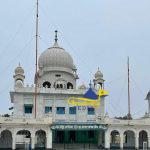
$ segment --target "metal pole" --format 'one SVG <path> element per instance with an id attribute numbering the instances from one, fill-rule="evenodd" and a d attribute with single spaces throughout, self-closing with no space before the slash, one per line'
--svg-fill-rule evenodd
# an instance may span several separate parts
<path id="1" fill-rule="evenodd" d="M 39 0 L 37 0 L 36 5 L 37 9 L 36 7 L 36 44 L 35 42 L 36 46 L 35 44 L 36 48 L 35 46 L 36 50 L 36 58 L 35 67 L 36 65 L 35 72 L 35 107 L 34 105 L 35 111 L 35 119 L 36 117 L 37 109 L 36 111 L 37 107 L 36 109 L 37 97 L 37 92 L 38 80 L 37 82 L 38 78 L 38 74 L 37 76 L 38 72 L 37 74 L 38 70 L 38 65 L 37 67 L 38 63 L 38 40 L 39 34 L 38 36 L 39 32 Z"/>
<path id="2" fill-rule="evenodd" d="M 129 56 L 128 59 L 128 63 L 127 61 L 128 69 L 128 116 L 127 114 L 128 119 L 131 119 L 131 115 L 130 106 L 130 71 L 129 60 Z"/>

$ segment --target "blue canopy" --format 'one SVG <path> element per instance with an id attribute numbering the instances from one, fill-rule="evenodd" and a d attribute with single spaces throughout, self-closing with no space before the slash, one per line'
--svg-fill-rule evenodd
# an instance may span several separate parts
<path id="1" fill-rule="evenodd" d="M 93 92 L 92 88 L 89 88 L 87 92 L 85 93 L 83 97 L 88 99 L 97 100 L 98 99 L 98 95 L 96 95 L 94 91 Z"/>

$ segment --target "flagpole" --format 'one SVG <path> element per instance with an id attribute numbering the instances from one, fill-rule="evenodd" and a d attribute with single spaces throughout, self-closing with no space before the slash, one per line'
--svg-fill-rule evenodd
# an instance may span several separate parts
<path id="1" fill-rule="evenodd" d="M 37 105 L 36 107 L 37 103 L 37 95 L 38 81 L 38 42 L 39 38 L 38 40 L 39 34 L 39 0 L 37 0 L 36 3 L 36 40 L 35 44 L 36 54 L 36 58 L 35 62 L 36 60 L 35 65 L 35 107 L 34 105 L 35 110 L 34 108 L 35 114 L 35 119 L 37 116 Z"/>
<path id="2" fill-rule="evenodd" d="M 129 56 L 127 61 L 128 71 L 128 114 L 127 115 L 128 119 L 131 119 L 132 118 L 131 115 L 130 102 L 130 69 L 129 60 Z"/>

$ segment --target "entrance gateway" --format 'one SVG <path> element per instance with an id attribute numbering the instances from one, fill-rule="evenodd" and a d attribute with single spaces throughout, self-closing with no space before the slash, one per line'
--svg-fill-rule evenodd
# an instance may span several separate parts
<path id="1" fill-rule="evenodd" d="M 83 148 L 87 147 L 89 148 L 93 148 L 93 146 L 97 147 L 98 145 L 98 141 L 100 134 L 100 133 L 104 133 L 105 130 L 107 130 L 107 125 L 101 124 L 80 124 L 74 123 L 69 124 L 65 123 L 55 123 L 51 125 L 52 134 L 53 140 L 53 146 L 55 149 L 56 147 L 62 145 L 64 149 L 71 148 Z M 101 146 L 103 146 L 104 142 L 105 141 L 102 141 Z"/>

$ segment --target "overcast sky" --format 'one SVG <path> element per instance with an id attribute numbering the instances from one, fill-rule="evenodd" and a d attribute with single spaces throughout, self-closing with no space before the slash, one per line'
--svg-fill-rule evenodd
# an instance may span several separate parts
<path id="1" fill-rule="evenodd" d="M 127 56 L 130 56 L 131 80 L 131 110 L 133 117 L 142 116 L 147 110 L 147 101 L 145 99 L 147 93 L 150 89 L 150 0 L 81 0 L 40 0 L 40 29 L 39 54 L 52 45 L 54 40 L 54 30 L 59 30 L 59 44 L 71 54 L 78 69 L 78 74 L 80 78 L 77 85 L 84 83 L 88 85 L 89 81 L 93 80 L 93 76 L 99 66 L 104 75 L 105 83 L 105 87 L 110 93 L 109 97 L 106 98 L 106 111 L 112 116 L 122 116 L 127 114 Z M 9 112 L 8 109 L 11 105 L 9 92 L 13 87 L 14 82 L 13 77 L 14 70 L 18 63 L 20 62 L 24 69 L 26 77 L 25 84 L 33 84 L 34 73 L 35 69 L 35 0 L 1 0 L 0 7 L 0 103 L 0 114 Z"/>

